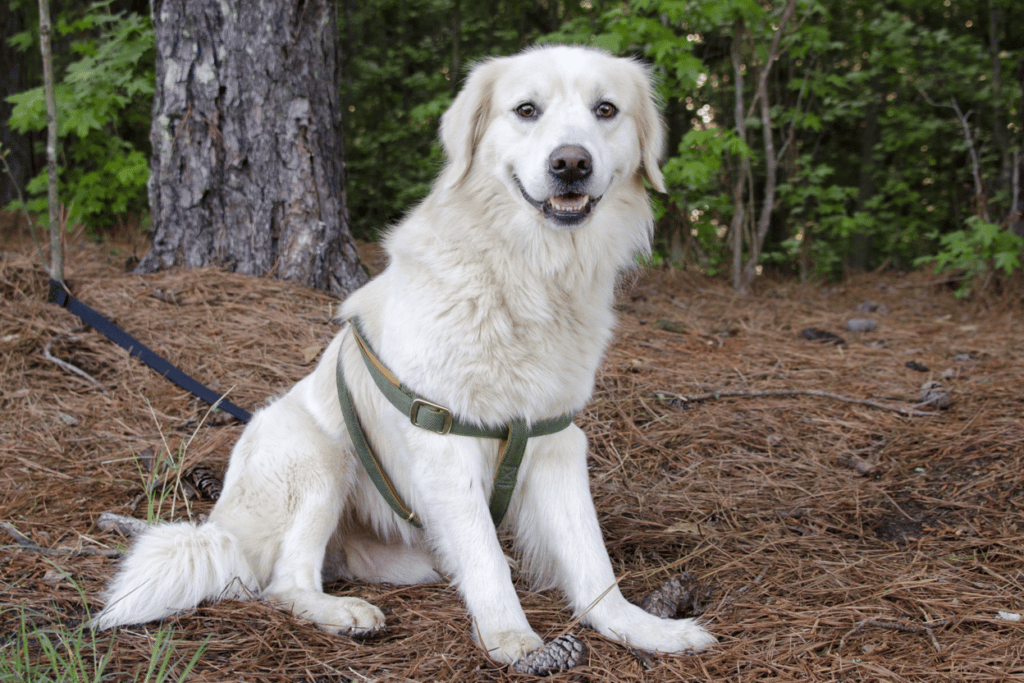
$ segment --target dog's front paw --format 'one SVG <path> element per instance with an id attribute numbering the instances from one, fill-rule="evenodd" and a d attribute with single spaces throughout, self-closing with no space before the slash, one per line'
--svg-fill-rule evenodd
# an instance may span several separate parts
<path id="1" fill-rule="evenodd" d="M 651 615 L 632 605 L 628 605 L 613 617 L 591 625 L 603 635 L 637 649 L 667 654 L 671 654 L 703 650 L 717 643 L 717 639 L 693 619 L 664 619 Z"/>
<path id="2" fill-rule="evenodd" d="M 381 610 L 367 602 L 358 598 L 321 595 L 314 601 L 308 599 L 300 610 L 294 604 L 291 610 L 299 616 L 312 620 L 323 630 L 355 639 L 363 639 L 382 633 L 385 629 L 385 617 Z"/>
<path id="3" fill-rule="evenodd" d="M 495 661 L 506 664 L 511 664 L 521 659 L 531 652 L 543 646 L 543 640 L 532 631 L 524 631 L 510 630 L 485 633 L 479 632 L 476 636 L 481 647 L 486 650 L 489 656 Z"/>
<path id="4" fill-rule="evenodd" d="M 655 647 L 645 648 L 653 651 L 666 653 L 704 650 L 716 644 L 717 638 L 697 623 L 695 619 L 670 620 L 666 619 L 661 622 L 669 627 L 664 629 L 664 637 L 655 639 Z"/>

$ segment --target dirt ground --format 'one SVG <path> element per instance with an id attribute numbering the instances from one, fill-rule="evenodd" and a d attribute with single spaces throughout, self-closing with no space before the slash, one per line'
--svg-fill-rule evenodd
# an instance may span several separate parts
<path id="1" fill-rule="evenodd" d="M 702 616 L 721 644 L 697 656 L 659 657 L 629 650 L 575 625 L 557 594 L 519 589 L 532 624 L 548 641 L 570 630 L 590 646 L 588 662 L 552 678 L 579 681 L 1024 681 L 1024 594 L 1024 287 L 988 304 L 961 303 L 930 273 L 865 275 L 837 286 L 762 281 L 753 295 L 736 296 L 724 282 L 662 270 L 623 283 L 618 332 L 596 383 L 593 402 L 577 420 L 592 440 L 592 489 L 623 592 L 637 601 L 683 571 L 696 577 L 700 590 L 680 611 Z M 38 639 L 17 640 L 21 612 L 30 628 L 73 627 L 102 603 L 98 595 L 118 561 L 96 549 L 121 549 L 129 542 L 96 526 L 102 512 L 146 516 L 149 451 L 183 471 L 201 463 L 220 475 L 241 428 L 188 395 L 61 309 L 46 303 L 47 279 L 25 247 L 0 256 L 0 521 L 24 535 L 37 549 L 0 530 L 0 643 L 7 657 L 16 642 L 28 642 L 28 658 L 40 656 Z M 131 248 L 78 241 L 72 245 L 67 274 L 73 293 L 193 375 L 251 409 L 306 374 L 335 330 L 330 296 L 277 281 L 204 270 L 140 277 L 124 273 Z M 167 621 L 179 672 L 195 650 L 205 648 L 189 681 L 499 681 L 526 678 L 491 663 L 471 641 L 469 619 L 455 591 L 444 584 L 409 588 L 338 583 L 328 590 L 368 598 L 388 615 L 388 633 L 373 641 L 356 642 L 333 636 L 258 602 L 206 605 Z M 85 656 L 112 656 L 104 671 L 120 681 L 149 666 L 159 623 L 99 634 Z M 173 494 L 158 509 L 162 519 L 202 515 L 213 503 Z M 804 339 L 807 327 L 840 335 L 844 344 Z M 846 323 L 856 317 L 878 323 L 872 331 L 849 332 Z M 930 381 L 934 402 L 920 407 L 923 383 Z M 72 364 L 90 377 L 80 376 L 50 358 Z"/>

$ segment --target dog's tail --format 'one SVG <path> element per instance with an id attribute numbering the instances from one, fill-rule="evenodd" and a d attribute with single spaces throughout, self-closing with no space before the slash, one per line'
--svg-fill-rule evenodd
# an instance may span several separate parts
<path id="1" fill-rule="evenodd" d="M 94 629 L 105 629 L 126 624 L 138 624 L 161 619 L 198 605 L 202 600 L 245 599 L 259 593 L 259 583 L 235 536 L 212 522 L 199 526 L 189 523 L 174 523 L 152 526 L 137 539 L 128 557 L 123 561 L 118 573 L 104 594 L 105 606 L 90 623 Z"/>

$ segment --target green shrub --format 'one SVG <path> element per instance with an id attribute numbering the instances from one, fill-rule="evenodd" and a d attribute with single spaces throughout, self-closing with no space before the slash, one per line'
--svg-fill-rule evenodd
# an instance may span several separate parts
<path id="1" fill-rule="evenodd" d="M 967 228 L 948 233 L 939 237 L 940 249 L 936 256 L 918 258 L 914 265 L 922 265 L 935 261 L 935 272 L 946 270 L 963 271 L 964 277 L 956 293 L 957 298 L 965 298 L 974 291 L 983 292 L 1000 271 L 1007 276 L 1020 267 L 1020 254 L 1024 241 L 1021 237 L 992 223 L 987 223 L 975 215 L 967 219 Z"/>
<path id="2" fill-rule="evenodd" d="M 83 223 L 102 232 L 118 214 L 146 209 L 146 185 L 149 178 L 147 137 L 155 79 L 155 36 L 149 18 L 133 13 L 110 13 L 108 0 L 91 4 L 82 17 L 72 22 L 62 17 L 54 27 L 59 34 L 74 36 L 70 44 L 74 57 L 55 86 L 59 136 L 64 146 L 59 158 L 61 200 L 69 208 L 68 226 Z M 14 105 L 8 125 L 21 133 L 46 130 L 46 111 L 42 85 L 6 98 Z M 28 210 L 38 213 L 40 222 L 48 223 L 46 199 L 47 178 L 45 169 L 26 185 Z M 27 50 L 33 43 L 32 34 L 22 33 L 10 38 L 10 43 Z M 20 209 L 16 202 L 8 210 Z"/>

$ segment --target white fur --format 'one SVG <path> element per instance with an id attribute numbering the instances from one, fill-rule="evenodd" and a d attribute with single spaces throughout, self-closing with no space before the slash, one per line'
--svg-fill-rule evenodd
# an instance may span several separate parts
<path id="1" fill-rule="evenodd" d="M 657 162 L 664 139 L 647 72 L 637 63 L 584 48 L 550 47 L 478 64 L 442 122 L 441 135 L 449 161 L 429 197 L 387 236 L 388 269 L 343 302 L 342 317 L 359 316 L 370 343 L 393 372 L 418 393 L 452 409 L 462 420 L 493 425 L 519 418 L 534 422 L 584 408 L 614 323 L 612 307 L 616 275 L 649 248 L 653 220 L 642 179 L 663 190 Z M 101 628 L 165 617 L 205 599 L 259 595 L 332 631 L 356 636 L 383 628 L 382 612 L 362 600 L 325 595 L 321 583 L 336 577 L 400 583 L 433 582 L 444 572 L 458 586 L 471 615 L 477 640 L 493 659 L 511 663 L 542 644 L 520 607 L 488 510 L 498 441 L 430 433 L 416 427 L 387 402 L 368 375 L 347 326 L 331 342 L 314 372 L 253 417 L 232 453 L 223 493 L 204 527 L 179 524 L 156 527 L 140 539 L 106 594 L 106 606 L 93 623 Z M 716 640 L 692 620 L 662 620 L 628 603 L 618 590 L 589 492 L 586 436 L 574 425 L 558 433 L 530 439 L 505 525 L 513 532 L 526 569 L 539 586 L 560 588 L 577 614 L 604 635 L 642 649 L 669 653 L 706 648 Z M 568 228 L 528 203 L 518 184 L 535 200 L 546 200 L 557 187 L 548 166 L 550 153 L 564 144 L 585 148 L 594 160 L 584 193 L 600 200 L 584 220 Z M 334 387 L 339 353 L 363 427 L 397 490 L 425 524 L 423 533 L 396 518 L 353 455 Z M 610 119 L 597 116 L 595 106 L 612 102 L 619 113 Z M 515 111 L 524 101 L 534 104 L 540 116 L 525 118 Z"/>

